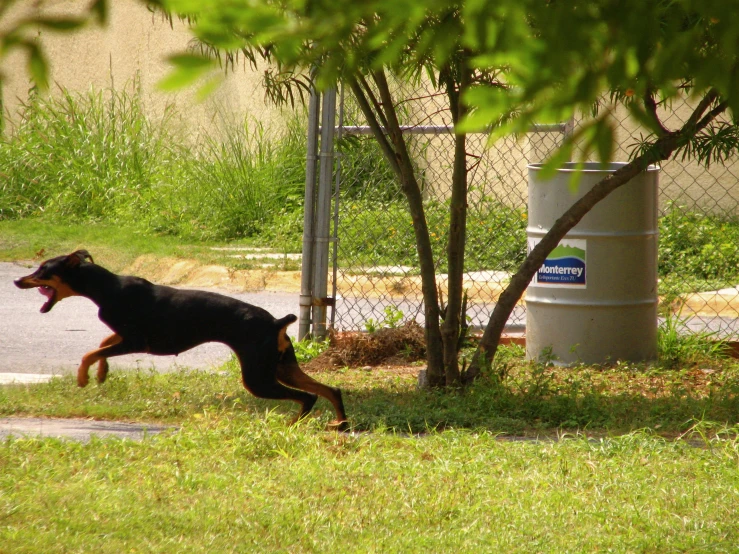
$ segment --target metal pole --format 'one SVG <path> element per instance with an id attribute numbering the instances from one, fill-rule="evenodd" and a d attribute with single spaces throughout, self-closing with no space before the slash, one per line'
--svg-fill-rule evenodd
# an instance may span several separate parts
<path id="1" fill-rule="evenodd" d="M 330 219 L 331 198 L 334 163 L 334 130 L 336 115 L 336 92 L 334 88 L 324 92 L 322 106 L 322 118 L 320 158 L 318 191 L 316 206 L 316 224 L 314 235 L 314 243 L 313 262 L 314 266 L 313 281 L 313 335 L 317 338 L 323 338 L 327 335 L 326 316 L 326 306 L 331 303 L 332 299 L 328 298 L 328 275 Z"/>
<path id="2" fill-rule="evenodd" d="M 338 251 L 338 233 L 339 217 L 340 199 L 341 169 L 342 153 L 336 154 L 336 163 L 334 195 L 333 229 L 332 238 L 333 242 L 332 257 L 332 297 L 334 301 L 331 312 L 330 325 L 332 329 L 335 325 L 337 295 Z M 342 129 L 344 121 L 344 86 L 342 82 L 340 90 L 337 134 L 336 136 L 337 142 L 340 142 L 343 135 Z"/>
<path id="3" fill-rule="evenodd" d="M 298 338 L 302 340 L 310 334 L 312 301 L 313 295 L 313 278 L 314 220 L 316 187 L 318 140 L 320 108 L 320 94 L 312 88 L 309 104 L 308 118 L 306 172 L 304 211 L 304 221 L 301 278 L 300 308 Z"/>

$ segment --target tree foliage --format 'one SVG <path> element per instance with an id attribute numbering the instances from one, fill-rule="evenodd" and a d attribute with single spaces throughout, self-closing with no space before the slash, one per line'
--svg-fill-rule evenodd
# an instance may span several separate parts
<path id="1" fill-rule="evenodd" d="M 470 0 L 458 3 L 446 0 L 286 1 L 160 0 L 164 8 L 180 13 L 196 13 L 193 30 L 199 39 L 225 50 L 267 53 L 284 71 L 316 66 L 320 84 L 325 86 L 370 67 L 421 68 L 431 60 L 438 68 L 463 52 L 469 55 L 473 69 L 481 74 L 504 75 L 505 88 L 487 82 L 472 83 L 463 98 L 471 108 L 464 129 L 492 128 L 493 137 L 513 132 L 524 133 L 531 123 L 565 121 L 575 113 L 587 111 L 609 90 L 618 94 L 634 118 L 656 133 L 662 131 L 654 113 L 655 103 L 666 101 L 686 90 L 698 98 L 712 88 L 737 114 L 739 28 L 731 16 L 739 7 L 739 0 Z M 605 111 L 583 128 L 575 139 L 605 161 L 612 156 L 615 135 Z M 552 165 L 570 155 L 571 142 L 567 144 Z"/>

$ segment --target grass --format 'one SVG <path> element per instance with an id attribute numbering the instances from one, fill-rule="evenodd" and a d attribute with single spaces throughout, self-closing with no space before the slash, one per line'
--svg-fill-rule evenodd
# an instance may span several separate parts
<path id="1" fill-rule="evenodd" d="M 737 540 L 737 441 L 711 441 L 706 449 L 668 441 L 643 433 L 594 441 L 574 436 L 555 443 L 500 442 L 493 434 L 450 431 L 411 437 L 389 434 L 339 435 L 305 427 L 286 428 L 279 418 L 207 417 L 185 423 L 179 431 L 141 441 L 93 440 L 89 445 L 62 441 L 16 439 L 3 442 L 0 460 L 0 542 L 11 552 L 363 552 L 535 552 L 733 551 Z"/>
<path id="2" fill-rule="evenodd" d="M 505 370 L 484 377 L 472 388 L 463 392 L 437 392 L 416 389 L 417 366 L 366 369 L 345 368 L 319 372 L 318 379 L 345 390 L 345 402 L 355 430 L 373 432 L 380 430 L 396 433 L 424 433 L 431 429 L 471 429 L 503 434 L 534 436 L 586 431 L 598 434 L 628 433 L 645 428 L 657 429 L 668 437 L 683 434 L 694 421 L 712 421 L 731 426 L 739 423 L 739 365 L 730 359 L 704 360 L 698 365 L 685 365 L 675 369 L 626 364 L 603 367 L 588 366 L 561 368 L 525 362 L 517 348 L 502 347 L 501 358 L 507 358 Z M 60 377 L 44 384 L 0 388 L 0 416 L 23 415 L 49 417 L 85 417 L 165 423 L 175 423 L 209 413 L 221 418 L 246 413 L 258 418 L 266 411 L 273 410 L 287 421 L 294 413 L 293 405 L 256 399 L 241 388 L 238 364 L 232 360 L 216 372 L 186 371 L 162 374 L 114 369 L 105 385 L 77 389 L 73 376 Z M 319 400 L 320 421 L 331 419 L 332 411 L 328 404 Z"/>
<path id="3" fill-rule="evenodd" d="M 232 270 L 251 269 L 258 267 L 264 262 L 273 263 L 275 270 L 297 270 L 299 262 L 288 260 L 248 260 L 234 257 L 234 252 L 217 248 L 226 247 L 241 247 L 266 246 L 248 239 L 229 241 L 201 240 L 197 241 L 185 241 L 172 235 L 148 233 L 131 224 L 98 223 L 94 224 L 55 222 L 43 219 L 31 218 L 18 220 L 0 220 L 0 261 L 33 260 L 38 261 L 84 248 L 90 251 L 96 262 L 116 272 L 122 271 L 143 255 L 159 260 L 175 258 L 195 260 L 203 265 L 216 264 Z"/>
<path id="4" fill-rule="evenodd" d="M 739 537 L 737 491 L 739 483 L 739 364 L 695 345 L 676 342 L 676 322 L 664 331 L 673 360 L 672 368 L 624 364 L 614 366 L 558 368 L 524 362 L 521 348 L 503 346 L 495 370 L 465 392 L 435 392 L 416 389 L 417 366 L 331 369 L 318 372 L 319 380 L 342 388 L 354 431 L 345 435 L 324 431 L 333 410 L 321 399 L 313 418 L 289 427 L 295 406 L 256 399 L 242 389 L 235 360 L 213 371 L 183 370 L 167 374 L 113 369 L 106 385 L 79 389 L 70 375 L 43 384 L 0 386 L 0 416 L 76 417 L 169 424 L 175 428 L 137 442 L 108 438 L 83 443 L 47 438 L 11 438 L 0 441 L 0 552 L 442 552 L 733 551 Z M 81 226 L 52 233 L 58 243 L 35 242 L 21 231 L 27 223 L 0 223 L 1 241 L 18 243 L 16 250 L 29 252 L 41 244 L 67 251 L 83 237 L 120 262 L 147 251 L 163 253 L 189 248 L 163 237 L 150 241 L 127 237 L 125 230 Z M 299 350 L 304 360 L 316 355 L 323 347 L 302 344 Z"/>
<path id="5" fill-rule="evenodd" d="M 135 80 L 123 90 L 91 90 L 84 94 L 62 90 L 50 97 L 32 96 L 8 131 L 0 140 L 0 220 L 42 217 L 55 222 L 80 223 L 128 221 L 141 232 L 167 234 L 189 239 L 228 240 L 252 236 L 266 228 L 275 216 L 301 209 L 305 169 L 305 135 L 299 114 L 287 120 L 284 129 L 268 133 L 261 125 L 249 121 L 223 124 L 218 135 L 204 134 L 189 140 L 181 128 L 184 117 L 169 106 L 159 120 L 153 121 L 145 115 L 140 87 Z"/>
<path id="6" fill-rule="evenodd" d="M 348 198 L 343 207 L 340 231 L 340 256 L 345 262 L 362 268 L 378 266 L 399 265 L 418 267 L 418 259 L 411 217 L 403 199 L 390 202 L 367 199 L 352 200 Z M 468 215 L 466 250 L 466 271 L 473 271 L 494 268 L 501 271 L 515 271 L 525 258 L 526 248 L 526 215 L 524 210 L 509 207 L 497 201 L 490 200 L 477 202 Z M 425 203 L 425 211 L 438 272 L 445 273 L 450 210 L 448 201 L 444 202 L 430 200 Z M 365 247 L 369 244 L 373 245 L 371 249 Z"/>
<path id="7" fill-rule="evenodd" d="M 524 362 L 518 348 L 502 348 L 493 371 L 468 390 L 444 393 L 417 389 L 417 366 L 320 370 L 318 379 L 342 388 L 354 431 L 345 435 L 324 431 L 333 410 L 321 399 L 313 418 L 289 427 L 295 406 L 255 399 L 242 389 L 234 360 L 212 371 L 183 370 L 167 374 L 113 369 L 107 384 L 79 389 L 70 375 L 44 384 L 0 386 L 0 416 L 74 417 L 171 424 L 174 429 L 138 442 L 94 438 L 87 444 L 54 439 L 12 438 L 0 441 L 0 552 L 390 552 L 735 551 L 739 537 L 737 492 L 739 482 L 739 366 L 702 337 L 681 335 L 679 318 L 673 316 L 660 331 L 662 364 L 559 368 Z M 211 246 L 260 244 L 298 252 L 302 227 L 303 134 L 297 119 L 283 136 L 273 136 L 257 126 L 237 125 L 218 137 L 204 137 L 197 150 L 173 139 L 174 112 L 155 125 L 143 118 L 135 91 L 33 100 L 25 119 L 0 145 L 0 260 L 44 258 L 87 247 L 99 262 L 118 272 L 141 256 L 190 258 L 239 270 L 245 265 Z M 375 152 L 355 141 L 344 148 L 344 167 L 361 175 L 345 192 L 349 217 L 342 222 L 342 255 L 371 264 L 415 264 L 409 219 Z M 695 215 L 676 209 L 660 221 L 660 287 L 670 293 L 716 287 L 737 279 L 739 226 L 732 219 Z M 470 245 L 483 244 L 493 234 L 504 238 L 498 246 L 470 247 L 470 268 L 515 268 L 525 250 L 525 212 L 482 201 L 469 219 Z M 428 214 L 434 244 L 442 253 L 448 207 L 438 202 Z M 306 344 L 298 348 L 303 359 L 317 355 L 325 346 Z"/>
<path id="8" fill-rule="evenodd" d="M 345 434 L 323 431 L 332 411 L 322 400 L 317 407 L 322 413 L 293 427 L 287 425 L 294 408 L 254 399 L 239 388 L 237 364 L 231 362 L 216 372 L 184 371 L 162 375 L 114 370 L 107 385 L 77 389 L 71 377 L 44 384 L 0 387 L 1 413 L 132 419 L 173 424 L 178 428 L 135 442 L 110 438 L 81 443 L 55 439 L 9 438 L 0 444 L 0 551 L 15 552 L 454 552 L 733 551 L 739 537 L 737 404 L 739 369 L 728 362 L 716 365 L 713 374 L 631 367 L 556 369 L 524 363 L 516 350 L 506 352 L 510 366 L 501 384 L 487 378 L 466 394 L 438 394 L 416 390 L 414 368 L 343 369 L 320 372 L 319 379 L 343 387 L 350 417 L 361 432 Z M 501 440 L 501 433 L 546 437 L 539 440 Z"/>

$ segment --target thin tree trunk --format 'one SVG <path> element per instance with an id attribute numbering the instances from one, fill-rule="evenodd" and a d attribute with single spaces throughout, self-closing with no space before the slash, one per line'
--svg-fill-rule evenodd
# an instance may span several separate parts
<path id="1" fill-rule="evenodd" d="M 451 198 L 450 203 L 450 222 L 447 249 L 448 273 L 448 282 L 447 303 L 441 328 L 444 352 L 444 369 L 447 386 L 459 386 L 461 382 L 458 360 L 458 351 L 462 312 L 464 262 L 465 254 L 467 207 L 467 169 L 466 134 L 454 134 L 454 151 Z M 465 108 L 460 99 L 456 83 L 448 69 L 441 72 L 440 79 L 445 86 L 455 127 L 465 114 Z M 459 90 L 464 90 L 469 80 L 463 60 L 459 66 L 461 74 Z"/>
<path id="2" fill-rule="evenodd" d="M 599 202 L 647 168 L 650 164 L 669 159 L 675 151 L 686 143 L 728 108 L 726 103 L 719 104 L 707 114 L 702 116 L 708 108 L 717 98 L 715 91 L 709 91 L 684 126 L 677 132 L 663 133 L 650 150 L 597 183 L 592 189 L 576 202 L 560 217 L 528 256 L 501 295 L 480 341 L 469 368 L 463 377 L 464 384 L 472 382 L 486 368 L 492 364 L 505 325 L 516 304 L 522 296 L 536 272 L 551 252 L 571 229 Z"/>
<path id="3" fill-rule="evenodd" d="M 392 168 L 397 176 L 407 200 L 412 220 L 421 273 L 425 321 L 425 337 L 427 348 L 427 373 L 428 385 L 435 388 L 444 386 L 445 382 L 443 346 L 440 328 L 440 314 L 432 247 L 425 215 L 421 190 L 415 176 L 413 165 L 401 130 L 388 84 L 383 71 L 379 70 L 372 73 L 372 77 L 380 93 L 380 102 L 375 101 L 371 102 L 381 114 L 385 124 L 385 131 L 380 125 L 364 90 L 356 79 L 352 79 L 349 84 L 361 109 Z"/>

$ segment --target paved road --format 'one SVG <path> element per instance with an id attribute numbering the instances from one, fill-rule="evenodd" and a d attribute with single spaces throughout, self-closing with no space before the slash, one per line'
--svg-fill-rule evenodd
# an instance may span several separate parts
<path id="1" fill-rule="evenodd" d="M 63 374 L 75 371 L 83 354 L 97 347 L 101 340 L 112 333 L 97 317 L 97 307 L 89 300 L 79 297 L 71 297 L 60 302 L 47 314 L 39 313 L 45 298 L 34 289 L 22 290 L 13 285 L 13 279 L 30 273 L 35 266 L 15 263 L 0 263 L 0 373 L 35 374 Z M 231 353 L 226 346 L 214 342 L 193 349 L 178 356 L 155 356 L 143 354 L 134 354 L 110 359 L 111 370 L 130 368 L 153 369 L 159 371 L 170 371 L 178 367 L 205 368 L 219 365 L 228 359 Z M 277 318 L 291 313 L 298 314 L 299 298 L 297 293 L 234 293 L 218 291 L 267 309 Z M 288 328 L 293 337 L 297 332 L 297 323 Z"/>

